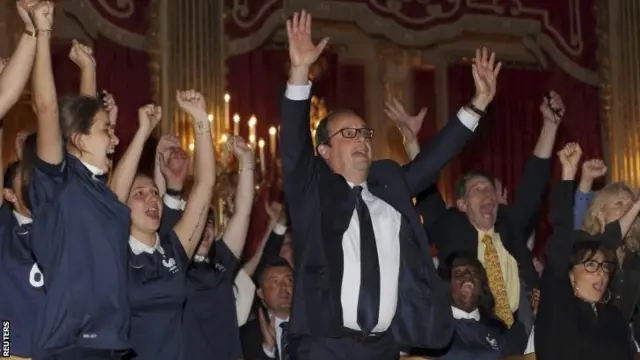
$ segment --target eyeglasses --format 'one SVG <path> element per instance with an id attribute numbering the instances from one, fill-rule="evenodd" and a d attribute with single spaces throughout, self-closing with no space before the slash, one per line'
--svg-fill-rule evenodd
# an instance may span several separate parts
<path id="1" fill-rule="evenodd" d="M 594 260 L 588 260 L 581 263 L 583 266 L 586 272 L 591 273 L 596 273 L 600 268 L 604 273 L 611 274 L 615 269 L 615 263 L 608 261 L 598 262 Z"/>
<path id="2" fill-rule="evenodd" d="M 371 139 L 374 134 L 374 130 L 370 128 L 343 128 L 328 137 L 327 141 L 332 138 L 339 134 L 341 134 L 343 138 L 350 139 L 356 138 L 360 134 L 366 139 Z"/>

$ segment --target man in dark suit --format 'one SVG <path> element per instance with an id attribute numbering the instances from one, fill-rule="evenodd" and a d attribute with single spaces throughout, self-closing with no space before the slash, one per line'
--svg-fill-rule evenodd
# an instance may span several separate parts
<path id="1" fill-rule="evenodd" d="M 538 276 L 534 266 L 531 252 L 527 247 L 527 241 L 532 224 L 535 220 L 550 179 L 550 159 L 553 149 L 559 124 L 564 112 L 564 106 L 558 93 L 552 92 L 543 101 L 540 108 L 543 119 L 543 126 L 532 156 L 528 161 L 511 205 L 500 205 L 499 195 L 496 189 L 496 180 L 491 174 L 484 172 L 471 172 L 464 175 L 456 185 L 456 207 L 448 208 L 435 186 L 426 192 L 424 197 L 419 200 L 418 209 L 424 219 L 424 225 L 430 240 L 438 246 L 440 262 L 455 252 L 475 253 L 488 271 L 490 287 L 496 300 L 496 312 L 507 325 L 511 325 L 515 320 L 514 313 L 520 309 L 518 320 L 530 331 L 533 321 L 529 296 L 534 288 L 538 287 Z M 407 116 L 403 109 L 393 108 L 393 112 L 400 123 L 411 123 L 412 117 Z M 407 143 L 406 147 L 411 156 L 415 156 L 417 145 Z M 521 283 L 521 276 L 525 283 Z"/>
<path id="2" fill-rule="evenodd" d="M 273 257 L 265 261 L 264 266 L 260 268 L 256 278 L 258 285 L 257 295 L 262 304 L 258 311 L 258 318 L 250 321 L 240 328 L 242 347 L 245 360 L 264 360 L 275 359 L 284 360 L 289 359 L 288 334 L 289 319 L 291 306 L 293 281 L 293 271 L 289 263 L 283 258 Z"/>
<path id="3" fill-rule="evenodd" d="M 291 68 L 290 77 L 282 104 L 282 118 L 280 132 L 285 197 L 291 218 L 296 276 L 290 329 L 293 359 L 370 359 L 383 360 L 399 358 L 398 346 L 437 348 L 446 346 L 452 335 L 452 317 L 447 293 L 435 272 L 426 237 L 413 205 L 412 198 L 435 181 L 440 170 L 462 147 L 472 135 L 479 119 L 495 94 L 495 83 L 500 67 L 494 65 L 494 55 L 477 58 L 473 73 L 477 91 L 472 101 L 460 110 L 414 161 L 402 167 L 390 160 L 372 161 L 372 139 L 374 132 L 359 116 L 349 110 L 333 111 L 316 128 L 316 143 L 319 156 L 315 156 L 309 129 L 310 93 L 309 68 L 317 60 L 329 39 L 324 39 L 316 47 L 311 40 L 311 17 L 304 12 L 287 22 Z"/>

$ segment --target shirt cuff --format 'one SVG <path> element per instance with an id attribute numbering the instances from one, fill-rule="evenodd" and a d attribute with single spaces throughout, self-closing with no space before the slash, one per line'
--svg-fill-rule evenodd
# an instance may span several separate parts
<path id="1" fill-rule="evenodd" d="M 285 95 L 287 99 L 295 101 L 299 101 L 306 100 L 310 98 L 311 88 L 311 84 L 310 80 L 307 85 L 297 85 L 287 84 Z"/>
<path id="2" fill-rule="evenodd" d="M 582 191 L 578 188 L 577 190 L 576 188 L 576 196 L 578 199 L 585 200 L 591 200 L 592 197 L 593 199 L 593 192 L 588 192 L 586 193 Z"/>
<path id="3" fill-rule="evenodd" d="M 184 210 L 186 203 L 184 200 L 165 194 L 163 197 L 163 203 L 169 208 L 173 210 L 181 211 L 185 211 Z"/>
<path id="4" fill-rule="evenodd" d="M 476 114 L 471 112 L 463 108 L 461 108 L 457 114 L 457 116 L 461 123 L 471 131 L 475 131 L 475 130 L 478 125 L 480 118 L 481 117 Z"/>
<path id="5" fill-rule="evenodd" d="M 269 351 L 263 344 L 263 351 L 266 356 L 270 358 L 275 358 L 275 350 L 271 351 Z"/>
<path id="6" fill-rule="evenodd" d="M 286 231 L 287 231 L 287 227 L 283 225 L 279 224 L 276 223 L 274 226 L 272 231 L 276 234 L 281 236 L 285 235 Z"/>

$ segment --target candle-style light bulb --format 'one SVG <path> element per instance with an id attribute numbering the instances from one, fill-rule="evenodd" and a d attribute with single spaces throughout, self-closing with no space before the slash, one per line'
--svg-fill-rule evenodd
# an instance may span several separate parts
<path id="1" fill-rule="evenodd" d="M 231 98 L 229 94 L 227 93 L 225 93 L 224 98 L 225 103 L 229 103 L 230 102 L 230 98 Z"/>
<path id="2" fill-rule="evenodd" d="M 277 130 L 276 129 L 274 126 L 271 126 L 268 131 L 269 133 L 269 135 L 276 135 Z"/>
<path id="3" fill-rule="evenodd" d="M 194 143 L 190 143 L 188 146 L 189 150 L 192 151 L 194 150 L 195 146 L 195 144 Z"/>
<path id="4" fill-rule="evenodd" d="M 249 142 L 253 144 L 254 143 L 255 143 L 256 138 L 254 134 L 250 134 L 249 137 Z"/>
<path id="5" fill-rule="evenodd" d="M 235 123 L 239 123 L 240 122 L 240 118 L 239 114 L 235 113 L 237 114 L 234 114 L 233 118 L 233 122 Z"/>
<path id="6" fill-rule="evenodd" d="M 256 119 L 255 115 L 252 115 L 249 120 L 248 122 L 248 126 L 250 127 L 254 127 L 257 123 L 257 117 Z"/>
<path id="7" fill-rule="evenodd" d="M 208 121 L 211 122 L 213 121 L 214 117 L 212 114 L 208 114 Z"/>
<path id="8" fill-rule="evenodd" d="M 265 141 L 262 139 L 261 138 L 258 142 L 259 149 L 260 148 L 264 148 L 265 144 Z"/>

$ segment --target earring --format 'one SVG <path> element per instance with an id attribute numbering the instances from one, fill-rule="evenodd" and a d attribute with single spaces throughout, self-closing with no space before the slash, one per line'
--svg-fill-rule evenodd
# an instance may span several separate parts
<path id="1" fill-rule="evenodd" d="M 612 296 L 611 290 L 609 289 L 607 289 L 606 298 L 606 300 L 603 299 L 604 297 L 599 301 L 599 303 L 606 304 L 609 302 Z"/>

